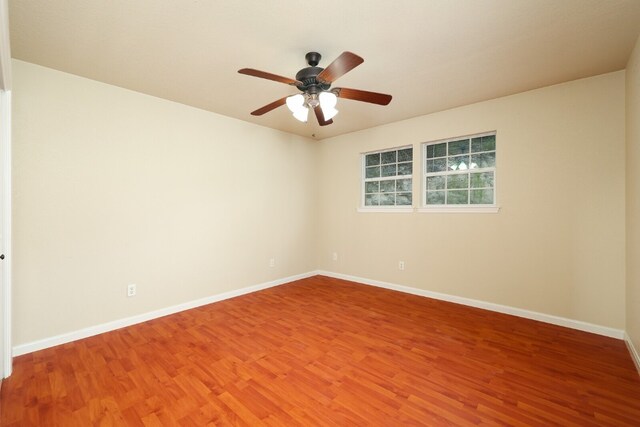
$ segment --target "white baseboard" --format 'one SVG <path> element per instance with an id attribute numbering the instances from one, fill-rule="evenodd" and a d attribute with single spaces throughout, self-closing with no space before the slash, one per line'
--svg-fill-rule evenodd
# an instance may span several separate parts
<path id="1" fill-rule="evenodd" d="M 130 317 L 109 322 L 62 334 L 40 340 L 18 345 L 13 347 L 13 356 L 17 356 L 59 345 L 122 328 L 179 312 L 246 294 L 281 285 L 290 282 L 310 277 L 319 274 L 315 271 L 313 271 L 280 279 L 223 293 L 176 305 Z"/>
<path id="2" fill-rule="evenodd" d="M 627 334 L 621 330 L 570 319 L 493 303 L 414 288 L 360 277 L 325 271 L 317 270 L 227 292 L 145 313 L 138 315 L 105 323 L 39 340 L 19 345 L 13 347 L 13 356 L 17 356 L 48 348 L 140 323 L 157 318 L 220 301 L 317 275 L 332 277 L 397 291 L 431 298 L 526 318 L 619 339 L 625 339 L 635 363 L 640 372 L 640 358 Z"/>
<path id="3" fill-rule="evenodd" d="M 633 344 L 633 342 L 627 333 L 625 331 L 624 335 L 624 339 L 630 353 L 632 359 L 637 369 L 639 374 L 640 374 L 640 354 Z"/>
<path id="4" fill-rule="evenodd" d="M 530 319 L 596 334 L 619 339 L 623 339 L 625 334 L 623 330 L 597 325 L 585 322 L 561 317 L 517 308 L 483 301 L 441 293 L 390 283 L 359 277 L 326 271 L 318 271 L 317 274 L 361 283 L 374 286 L 397 291 L 431 298 L 460 304 L 483 309 Z"/>

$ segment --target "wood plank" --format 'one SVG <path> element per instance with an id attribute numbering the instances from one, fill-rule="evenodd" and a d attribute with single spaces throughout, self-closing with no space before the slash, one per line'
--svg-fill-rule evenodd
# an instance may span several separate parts
<path id="1" fill-rule="evenodd" d="M 0 393 L 0 426 L 64 425 L 68 426 L 107 425 L 153 426 L 157 425 L 374 426 L 405 425 L 637 425 L 640 414 L 640 379 L 623 341 L 529 320 L 320 276 L 316 276 L 15 358 L 13 376 L 3 381 Z"/>

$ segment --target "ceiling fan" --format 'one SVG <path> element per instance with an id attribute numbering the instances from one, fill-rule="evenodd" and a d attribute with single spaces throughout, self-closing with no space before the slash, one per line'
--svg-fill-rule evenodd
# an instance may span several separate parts
<path id="1" fill-rule="evenodd" d="M 250 113 L 258 117 L 276 108 L 286 104 L 296 119 L 303 122 L 307 121 L 309 109 L 313 109 L 320 126 L 324 126 L 333 123 L 332 119 L 339 111 L 335 108 L 338 97 L 381 105 L 388 105 L 393 96 L 379 93 L 347 88 L 331 88 L 332 83 L 337 79 L 364 62 L 363 58 L 346 50 L 325 68 L 318 67 L 322 55 L 316 52 L 308 52 L 305 57 L 309 66 L 300 70 L 293 79 L 254 69 L 248 68 L 239 69 L 238 73 L 296 86 L 302 93 L 281 98 Z"/>

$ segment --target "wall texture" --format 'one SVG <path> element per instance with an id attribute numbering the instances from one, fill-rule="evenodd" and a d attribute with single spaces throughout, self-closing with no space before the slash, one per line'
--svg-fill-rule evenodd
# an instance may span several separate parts
<path id="1" fill-rule="evenodd" d="M 634 345 L 636 351 L 640 351 L 640 171 L 639 167 L 640 161 L 640 37 L 627 65 L 626 74 L 626 212 L 626 243 L 627 247 L 626 260 L 626 278 L 627 282 L 626 295 L 626 330 Z"/>
<path id="2" fill-rule="evenodd" d="M 324 140 L 320 148 L 319 264 L 321 269 L 515 307 L 621 329 L 625 324 L 625 72 L 621 71 L 484 102 Z M 359 213 L 361 168 L 360 152 L 412 144 L 414 148 L 414 201 L 421 201 L 421 142 L 488 131 L 497 130 L 497 200 L 502 210 L 492 214 Z M 398 271 L 399 260 L 406 261 L 406 270 Z M 338 261 L 332 261 L 332 252 L 338 252 Z"/>
<path id="3" fill-rule="evenodd" d="M 317 142 L 19 61 L 14 61 L 14 132 L 13 136 L 14 204 L 14 346 L 239 288 L 310 271 L 316 268 Z M 137 283 L 137 297 L 126 298 L 126 285 Z M 270 269 L 269 259 L 274 257 L 277 265 Z"/>

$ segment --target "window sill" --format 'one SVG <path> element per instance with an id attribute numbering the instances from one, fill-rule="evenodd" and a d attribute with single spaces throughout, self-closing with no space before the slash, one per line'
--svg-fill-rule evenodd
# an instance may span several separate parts
<path id="1" fill-rule="evenodd" d="M 415 212 L 415 208 L 411 207 L 386 207 L 388 208 L 382 207 L 361 207 L 357 209 L 357 212 L 362 213 L 411 213 Z"/>
<path id="2" fill-rule="evenodd" d="M 453 206 L 431 207 L 426 208 L 426 207 L 419 208 L 417 212 L 424 213 L 498 213 L 501 207 L 497 206 L 470 206 L 467 205 L 463 206 Z"/>

